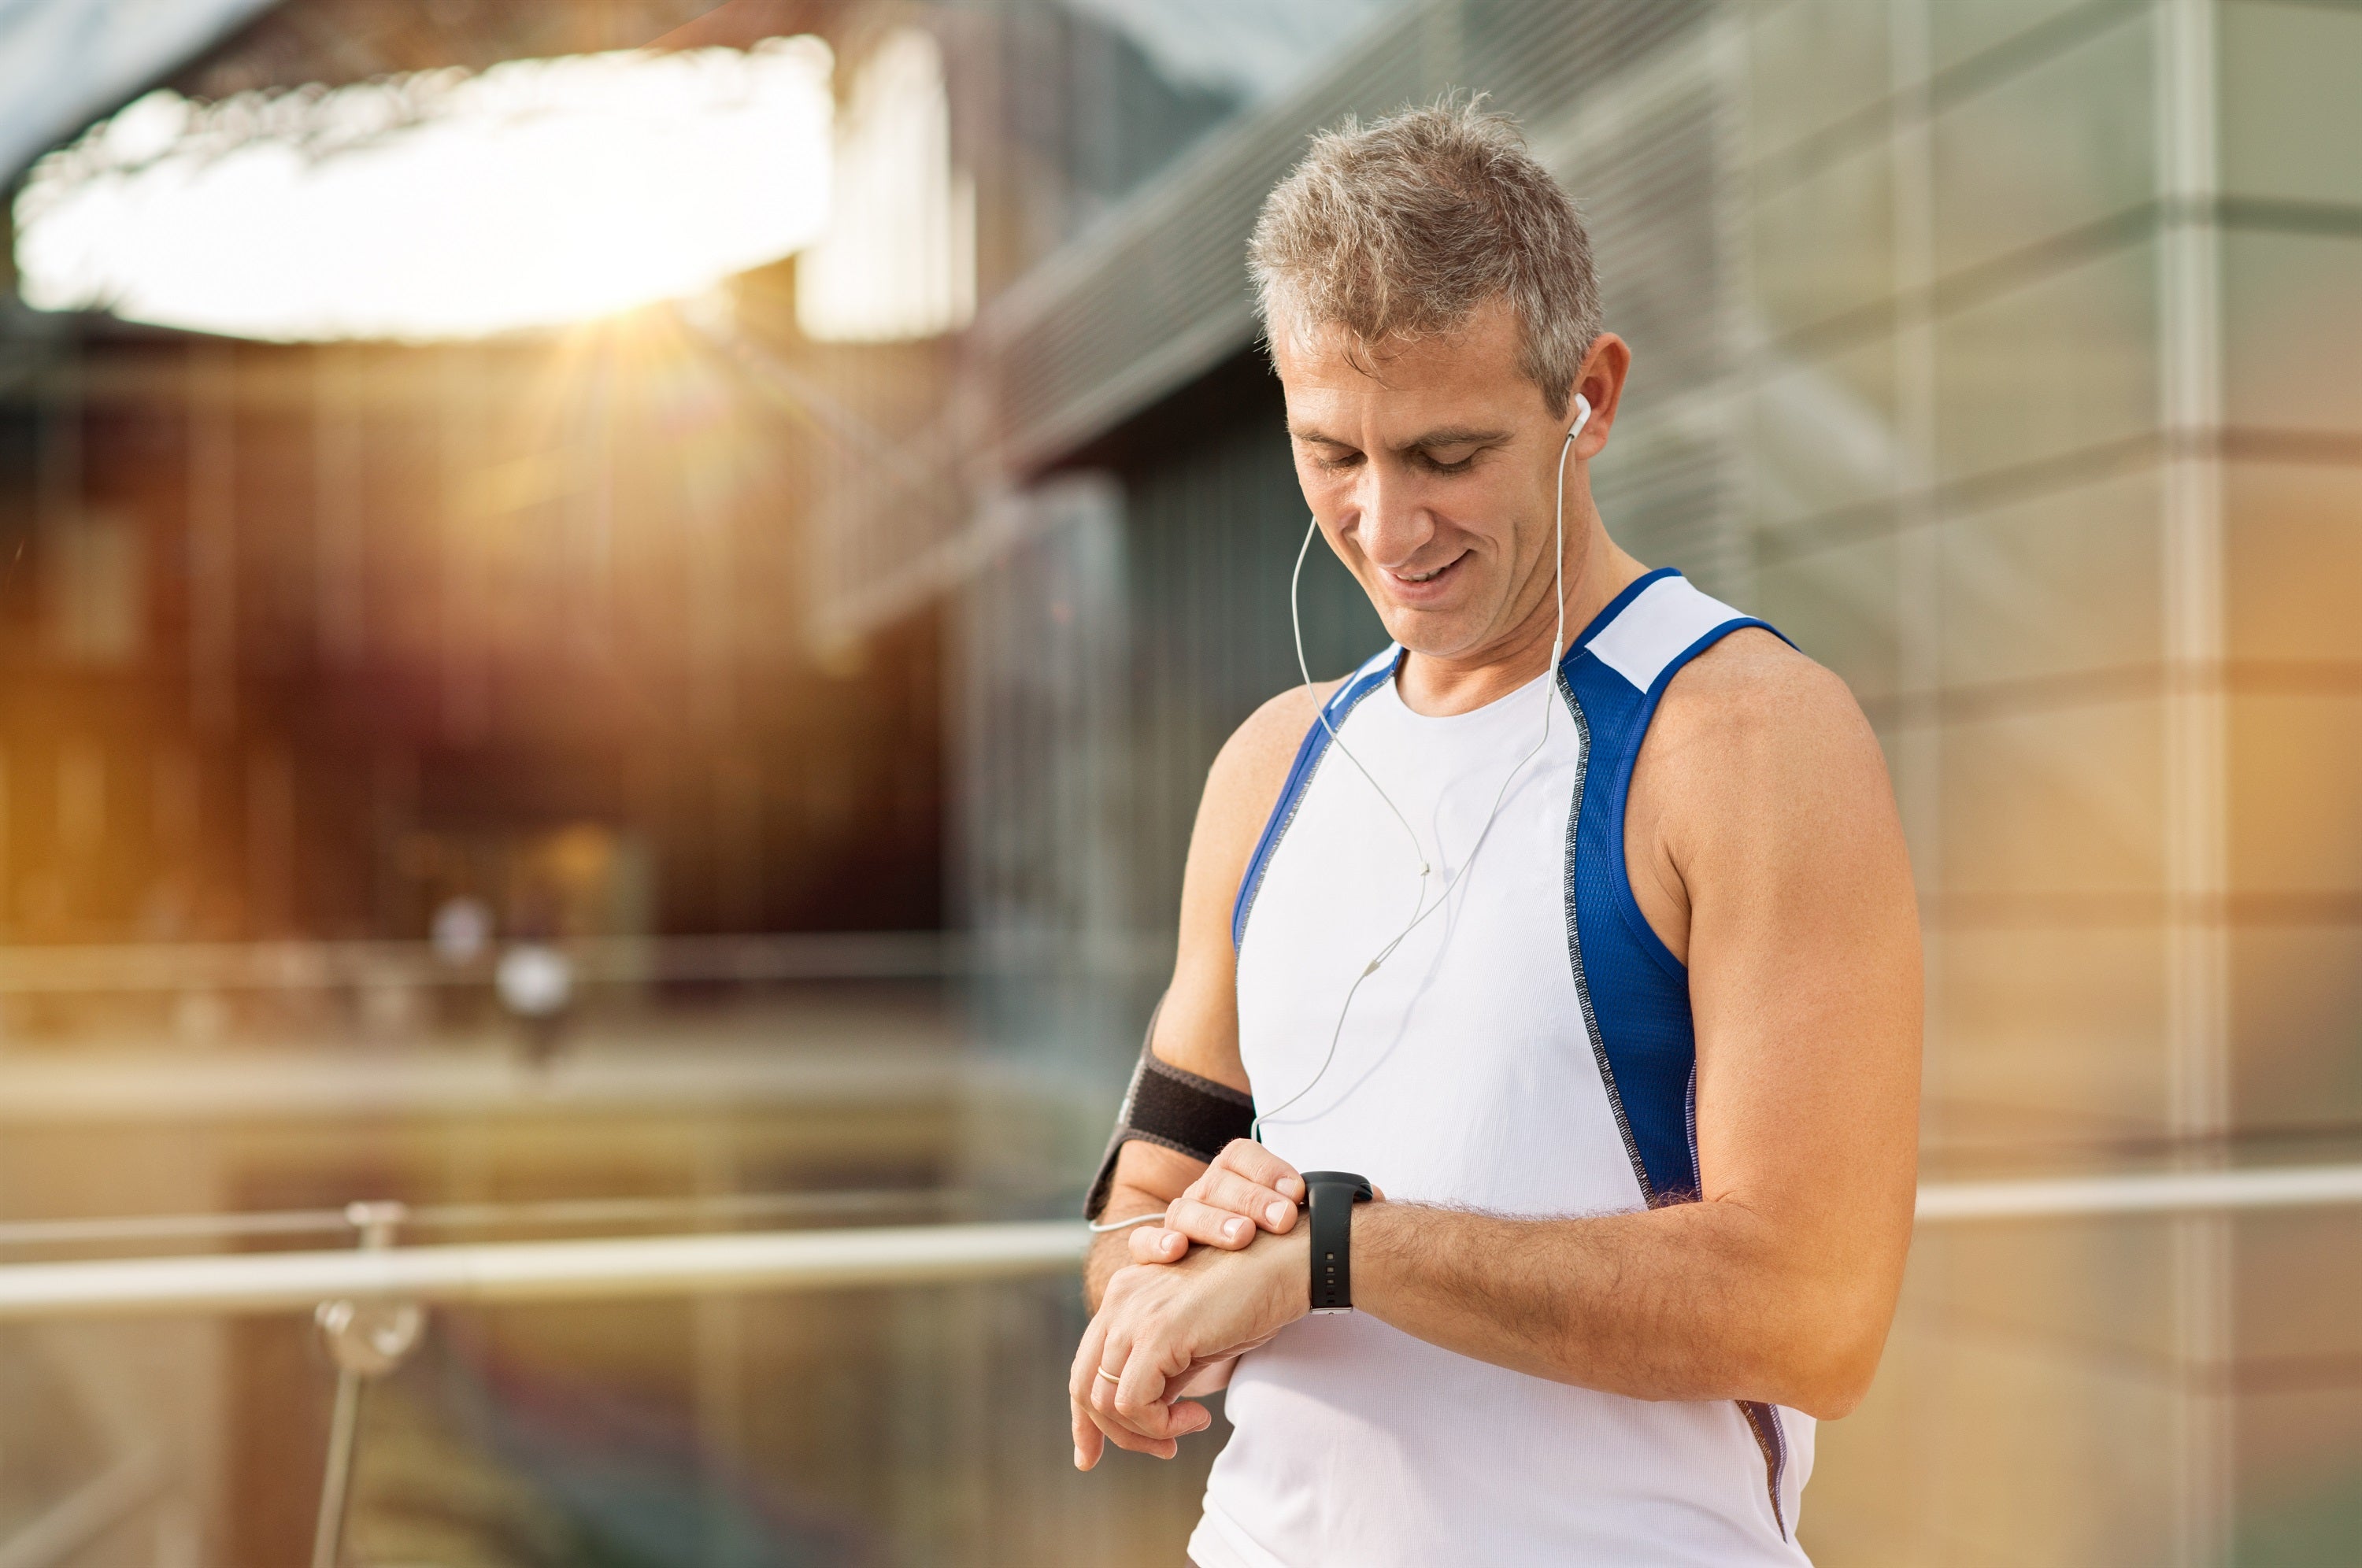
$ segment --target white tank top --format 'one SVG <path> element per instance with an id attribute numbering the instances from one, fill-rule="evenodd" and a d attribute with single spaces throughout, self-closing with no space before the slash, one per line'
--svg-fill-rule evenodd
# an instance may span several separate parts
<path id="1" fill-rule="evenodd" d="M 1633 759 L 1667 679 L 1723 634 L 1755 623 L 1661 571 L 1620 594 L 1575 642 L 1551 691 L 1549 743 L 1516 774 L 1473 867 L 1462 869 L 1504 779 L 1542 734 L 1545 679 L 1463 715 L 1423 717 L 1402 704 L 1392 679 L 1398 649 L 1375 657 L 1330 700 L 1330 723 L 1410 821 L 1447 900 L 1359 990 L 1326 1076 L 1264 1125 L 1266 1143 L 1298 1167 L 1357 1170 L 1396 1198 L 1526 1216 L 1600 1214 L 1684 1200 L 1696 1193 L 1693 1063 L 1685 975 L 1641 918 L 1626 879 L 1621 817 Z M 1190 1556 L 1202 1568 L 1430 1568 L 1437 1564 L 1799 1564 L 1793 1529 L 1813 1447 L 1810 1419 L 1764 1405 L 1643 1401 L 1535 1378 L 1444 1351 L 1362 1314 L 1303 1319 L 1241 1363 L 1225 1403 L 1233 1435 L 1214 1466 Z M 1259 1107 L 1270 1112 L 1313 1082 L 1352 979 L 1407 920 L 1418 889 L 1418 859 L 1401 823 L 1316 722 L 1242 881 L 1234 920 L 1241 1051 Z"/>

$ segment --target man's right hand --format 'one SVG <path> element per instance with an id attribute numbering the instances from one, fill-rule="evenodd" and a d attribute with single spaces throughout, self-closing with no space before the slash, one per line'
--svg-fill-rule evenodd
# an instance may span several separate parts
<path id="1" fill-rule="evenodd" d="M 1128 1245 L 1133 1263 L 1171 1264 L 1186 1256 L 1192 1242 L 1234 1252 L 1249 1246 L 1258 1230 L 1284 1235 L 1297 1225 L 1305 1187 L 1298 1171 L 1258 1143 L 1240 1138 L 1228 1144 L 1207 1169 L 1169 1205 L 1162 1224 L 1142 1224 L 1132 1230 Z"/>

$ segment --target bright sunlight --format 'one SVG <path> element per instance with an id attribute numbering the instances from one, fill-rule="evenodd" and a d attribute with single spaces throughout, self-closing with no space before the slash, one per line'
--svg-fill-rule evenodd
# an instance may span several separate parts
<path id="1" fill-rule="evenodd" d="M 47 310 L 103 310 L 142 322 L 267 340 L 458 338 L 568 323 L 699 292 L 811 244 L 828 222 L 831 172 L 831 52 L 817 39 L 771 39 L 748 51 L 625 52 L 500 64 L 480 74 L 433 71 L 327 91 L 313 85 L 198 104 L 167 90 L 146 95 L 36 166 L 16 204 L 20 288 L 26 302 Z"/>

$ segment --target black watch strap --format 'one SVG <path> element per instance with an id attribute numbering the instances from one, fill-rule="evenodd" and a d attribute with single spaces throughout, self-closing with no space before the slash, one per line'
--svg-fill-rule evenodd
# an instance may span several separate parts
<path id="1" fill-rule="evenodd" d="M 1352 1310 L 1350 1253 L 1352 1206 L 1373 1200 L 1374 1191 L 1365 1178 L 1356 1174 L 1330 1171 L 1303 1172 L 1308 1196 L 1308 1223 L 1310 1249 L 1310 1310 L 1315 1313 L 1335 1313 Z"/>

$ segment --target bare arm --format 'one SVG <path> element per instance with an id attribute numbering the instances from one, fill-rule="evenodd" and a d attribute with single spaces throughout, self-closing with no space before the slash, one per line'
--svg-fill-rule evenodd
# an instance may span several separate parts
<path id="1" fill-rule="evenodd" d="M 1866 721 L 1837 679 L 1760 633 L 1724 644 L 1677 679 L 1636 770 L 1626 851 L 1645 915 L 1688 966 L 1697 1043 L 1697 1134 L 1703 1201 L 1635 1215 L 1562 1222 L 1507 1221 L 1403 1209 L 1368 1214 L 1369 1265 L 1356 1260 L 1357 1290 L 1370 1310 L 1410 1332 L 1487 1361 L 1639 1397 L 1769 1399 L 1829 1417 L 1849 1410 L 1866 1389 L 1883 1342 L 1908 1243 L 1915 1168 L 1921 1004 L 1919 941 L 1907 860 L 1882 758 Z"/>
<path id="2" fill-rule="evenodd" d="M 1535 1375 L 1646 1398 L 1760 1398 L 1832 1417 L 1850 1409 L 1869 1385 L 1891 1316 L 1912 1220 L 1920 1021 L 1919 951 L 1909 871 L 1881 756 L 1860 712 L 1835 678 L 1764 637 L 1740 635 L 1697 661 L 1674 682 L 1635 776 L 1627 849 L 1643 912 L 1688 966 L 1697 1039 L 1701 1201 L 1628 1215 L 1566 1220 L 1512 1219 L 1389 1203 L 1363 1208 L 1353 1222 L 1357 1307 L 1444 1348 Z M 1165 1406 L 1165 1380 L 1221 1352 L 1220 1334 L 1277 1331 L 1239 1304 L 1282 1300 L 1292 1316 L 1306 1309 L 1302 1237 L 1274 1234 L 1238 1253 L 1201 1249 L 1179 1265 L 1119 1274 L 1086 1350 L 1121 1381 L 1095 1380 L 1089 1397 L 1140 1431 L 1166 1430 L 1189 1402 Z"/>
<path id="3" fill-rule="evenodd" d="M 1175 974 L 1156 1021 L 1152 1048 L 1160 1060 L 1242 1091 L 1251 1088 L 1241 1060 L 1235 999 L 1235 957 L 1231 940 L 1231 909 L 1249 857 L 1318 703 L 1332 686 L 1292 690 L 1268 701 L 1232 735 L 1210 767 L 1186 863 Z M 1109 1220 L 1165 1210 L 1209 1174 L 1207 1165 L 1173 1151 L 1135 1141 L 1120 1149 L 1104 1215 Z M 1095 1312 L 1112 1273 L 1133 1261 L 1178 1260 L 1187 1245 L 1180 1234 L 1150 1226 L 1098 1235 L 1085 1264 L 1085 1297 Z M 1244 1179 L 1222 1187 L 1231 1211 L 1268 1229 L 1293 1228 L 1295 1190 L 1257 1189 Z M 1272 1219 L 1265 1206 L 1286 1198 L 1284 1218 Z M 1243 1246 L 1250 1225 L 1242 1220 L 1232 1243 Z"/>

